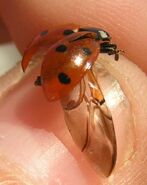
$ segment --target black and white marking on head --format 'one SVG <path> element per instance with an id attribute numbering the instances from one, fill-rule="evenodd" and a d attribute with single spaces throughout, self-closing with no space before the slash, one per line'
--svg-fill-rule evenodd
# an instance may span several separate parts
<path id="1" fill-rule="evenodd" d="M 65 35 L 69 35 L 73 33 L 74 33 L 74 31 L 69 29 L 65 30 L 64 30 L 63 34 Z"/>
<path id="2" fill-rule="evenodd" d="M 63 44 L 59 45 L 56 49 L 57 52 L 65 52 L 67 50 L 67 46 Z"/>
<path id="3" fill-rule="evenodd" d="M 70 84 L 71 82 L 71 81 L 70 77 L 66 74 L 62 72 L 58 74 L 58 76 L 59 82 L 66 85 L 66 84 Z"/>
<path id="4" fill-rule="evenodd" d="M 110 41 L 111 38 L 109 34 L 107 34 L 109 33 L 103 30 L 103 29 L 91 27 L 84 27 L 86 28 L 81 28 L 80 27 L 79 32 L 83 31 L 81 32 L 85 31 L 92 32 L 96 33 L 96 40 L 109 41 Z"/>
<path id="5" fill-rule="evenodd" d="M 40 36 L 44 36 L 48 34 L 48 30 L 45 30 L 41 32 L 40 35 Z"/>
<path id="6" fill-rule="evenodd" d="M 110 36 L 109 35 L 106 31 L 102 30 L 97 31 L 99 32 L 100 36 L 103 41 L 109 41 L 110 40 Z"/>
<path id="7" fill-rule="evenodd" d="M 86 48 L 82 48 L 84 54 L 87 55 L 91 55 L 91 53 L 92 53 L 90 49 L 85 47 Z"/>

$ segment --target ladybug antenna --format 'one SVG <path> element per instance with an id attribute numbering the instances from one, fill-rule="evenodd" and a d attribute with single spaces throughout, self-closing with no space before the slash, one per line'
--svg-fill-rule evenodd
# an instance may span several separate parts
<path id="1" fill-rule="evenodd" d="M 119 55 L 123 53 L 125 53 L 125 51 L 123 50 L 115 50 L 114 56 L 115 54 L 114 58 L 117 62 L 119 59 Z"/>

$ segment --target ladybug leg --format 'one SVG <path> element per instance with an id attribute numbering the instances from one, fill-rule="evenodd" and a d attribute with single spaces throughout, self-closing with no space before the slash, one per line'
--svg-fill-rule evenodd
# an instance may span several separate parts
<path id="1" fill-rule="evenodd" d="M 112 44 L 108 42 L 104 42 L 100 44 L 100 53 L 107 53 L 109 55 L 114 55 L 114 57 L 116 61 L 119 60 L 119 54 L 120 50 L 117 49 L 117 45 L 116 44 Z"/>
<path id="2" fill-rule="evenodd" d="M 117 45 L 116 44 L 112 44 L 108 42 L 104 42 L 100 44 L 100 52 L 103 53 L 109 53 L 113 52 L 117 49 Z"/>
<path id="3" fill-rule="evenodd" d="M 102 92 L 92 71 L 93 70 L 89 70 L 88 74 L 89 86 L 91 93 L 92 100 L 91 101 L 97 106 L 98 106 L 101 111 L 106 118 L 107 116 L 107 119 L 112 120 L 112 117 L 110 112 L 107 107 L 105 103 L 105 100 Z"/>
<path id="4" fill-rule="evenodd" d="M 35 86 L 41 86 L 42 85 L 42 81 L 41 76 L 38 76 L 34 83 Z"/>
<path id="5" fill-rule="evenodd" d="M 98 84 L 96 79 L 95 78 L 94 74 L 93 74 L 92 70 L 89 70 L 88 73 L 89 86 L 91 93 L 92 98 L 96 100 L 97 100 L 97 103 L 98 101 L 101 106 L 104 102 L 105 103 L 104 97 Z"/>

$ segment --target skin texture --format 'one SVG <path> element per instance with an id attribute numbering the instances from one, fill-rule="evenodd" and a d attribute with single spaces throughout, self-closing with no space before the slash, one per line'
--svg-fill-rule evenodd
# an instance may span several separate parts
<path id="1" fill-rule="evenodd" d="M 43 30 L 50 29 L 58 25 L 70 23 L 71 22 L 82 25 L 87 26 L 101 27 L 111 33 L 113 39 L 118 44 L 120 48 L 125 50 L 125 54 L 129 59 L 133 61 L 137 64 L 142 67 L 143 70 L 147 72 L 146 57 L 146 53 L 147 47 L 146 43 L 147 39 L 146 35 L 147 31 L 147 26 L 146 22 L 147 16 L 147 10 L 146 12 L 147 1 L 131 0 L 124 2 L 120 0 L 112 2 L 108 0 L 93 1 L 82 1 L 78 0 L 70 2 L 71 1 L 65 0 L 63 4 L 57 0 L 54 1 L 48 0 L 43 4 L 41 0 L 35 1 L 36 0 L 29 1 L 21 0 L 21 4 L 19 0 L 10 1 L 12 2 L 1 0 L 0 3 L 0 9 L 2 16 L 10 30 L 12 38 L 15 40 L 17 45 L 21 51 L 24 51 L 27 45 L 34 36 Z"/>
<path id="2" fill-rule="evenodd" d="M 105 184 L 122 185 L 143 185 L 147 184 L 147 160 L 146 155 L 147 151 L 146 136 L 147 127 L 146 123 L 147 117 L 147 106 L 146 102 L 147 96 L 147 80 L 145 74 L 134 64 L 123 58 L 115 65 L 109 62 L 109 58 L 106 58 L 106 65 L 120 82 L 131 104 L 136 127 L 136 148 L 133 157 L 117 170 L 107 179 L 103 179 L 93 171 L 73 142 L 69 134 L 64 121 L 63 114 L 59 103 L 48 103 L 44 97 L 41 88 L 37 89 L 32 85 L 37 74 L 38 68 L 30 74 L 18 85 L 11 92 L 7 97 L 1 98 L 0 115 L 0 182 L 19 184 L 37 184 L 48 185 L 64 184 L 70 185 L 74 184 L 87 185 Z M 110 32 L 114 41 L 118 44 L 121 49 L 125 50 L 125 55 L 140 67 L 143 71 L 147 72 L 146 55 L 147 46 L 146 41 L 147 25 L 146 21 L 147 15 L 146 9 L 147 5 L 145 1 L 132 0 L 125 2 L 118 0 L 117 2 L 103 1 L 69 1 L 65 0 L 64 3 L 56 0 L 54 1 L 46 0 L 46 4 L 42 1 L 21 1 L 17 0 L 11 1 L 5 0 L 0 0 L 0 9 L 1 15 L 9 30 L 11 35 L 21 52 L 23 52 L 28 43 L 36 34 L 42 30 L 71 22 L 83 25 L 89 25 L 103 28 Z M 7 76 L 3 79 L 3 83 L 0 87 L 2 94 L 2 89 L 8 89 L 6 79 L 12 85 L 14 80 L 11 76 Z M 12 71 L 13 78 L 17 78 L 16 71 Z M 114 124 L 119 125 L 119 118 Z"/>

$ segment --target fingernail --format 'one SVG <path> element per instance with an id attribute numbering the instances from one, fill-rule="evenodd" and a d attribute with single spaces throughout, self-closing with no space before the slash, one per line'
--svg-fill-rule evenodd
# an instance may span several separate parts
<path id="1" fill-rule="evenodd" d="M 105 176 L 109 176 L 112 172 L 114 170 L 120 167 L 125 161 L 131 157 L 134 151 L 134 137 L 135 135 L 132 114 L 130 105 L 128 100 L 118 81 L 107 71 L 101 62 L 96 62 L 93 68 L 93 72 L 103 94 L 105 101 L 106 102 L 102 105 L 97 104 L 90 100 L 94 99 L 89 92 L 89 88 L 87 79 L 85 76 L 85 85 L 80 84 L 76 87 L 73 90 L 68 97 L 62 99 L 61 103 L 64 110 L 66 123 L 69 130 L 73 139 L 88 160 L 91 164 L 95 171 L 100 174 Z M 88 100 L 84 99 L 85 93 Z"/>

